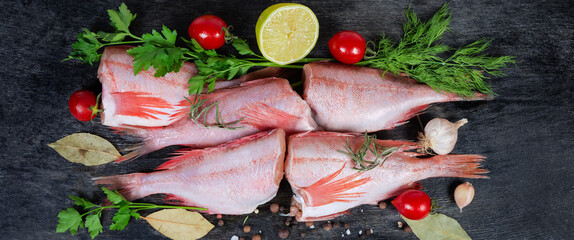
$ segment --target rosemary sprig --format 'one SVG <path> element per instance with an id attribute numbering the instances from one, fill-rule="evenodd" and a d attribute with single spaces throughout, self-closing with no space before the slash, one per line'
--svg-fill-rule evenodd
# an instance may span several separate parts
<path id="1" fill-rule="evenodd" d="M 191 104 L 189 115 L 190 119 L 197 124 L 202 124 L 206 127 L 215 127 L 224 128 L 232 130 L 238 129 L 244 126 L 234 126 L 239 123 L 243 120 L 243 117 L 235 121 L 229 122 L 229 123 L 224 120 L 219 109 L 219 101 L 217 101 L 200 110 L 200 109 L 204 104 L 206 100 L 200 98 L 198 94 L 195 94 L 193 100 L 186 98 L 186 100 Z M 207 113 L 215 106 L 215 124 L 208 124 Z"/>
<path id="2" fill-rule="evenodd" d="M 404 73 L 420 82 L 427 84 L 438 92 L 452 92 L 462 96 L 473 96 L 476 91 L 490 95 L 494 94 L 489 85 L 484 80 L 487 74 L 498 77 L 504 75 L 499 69 L 504 67 L 508 64 L 515 63 L 514 58 L 510 56 L 492 57 L 479 54 L 487 49 L 492 40 L 480 39 L 456 50 L 453 54 L 446 58 L 440 57 L 454 49 L 446 45 L 436 42 L 442 38 L 444 32 L 448 31 L 451 18 L 448 7 L 446 2 L 429 21 L 424 22 L 419 19 L 414 11 L 409 8 L 405 11 L 406 21 L 403 26 L 404 35 L 398 44 L 393 43 L 390 39 L 383 35 L 374 50 L 368 50 L 364 61 L 357 63 L 357 65 L 379 68 L 397 74 Z"/>
<path id="3" fill-rule="evenodd" d="M 399 147 L 394 147 L 388 148 L 380 145 L 376 143 L 376 135 L 369 136 L 367 133 L 364 133 L 365 138 L 362 145 L 357 151 L 353 151 L 349 138 L 347 138 L 347 142 L 344 150 L 336 150 L 339 152 L 351 157 L 351 158 L 355 165 L 353 169 L 360 171 L 358 172 L 367 171 L 373 169 L 378 166 L 384 164 L 384 163 L 392 153 L 399 150 Z M 373 161 L 365 160 L 369 152 L 376 158 Z"/>

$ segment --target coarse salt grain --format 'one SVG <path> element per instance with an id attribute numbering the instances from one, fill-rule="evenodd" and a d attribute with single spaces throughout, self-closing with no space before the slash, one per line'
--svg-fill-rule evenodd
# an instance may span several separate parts
<path id="1" fill-rule="evenodd" d="M 235 235 L 234 234 L 231 238 L 231 240 L 239 240 L 239 237 Z"/>
<path id="2" fill-rule="evenodd" d="M 351 233 L 351 232 L 348 228 L 346 231 L 347 236 L 348 235 L 352 234 Z"/>

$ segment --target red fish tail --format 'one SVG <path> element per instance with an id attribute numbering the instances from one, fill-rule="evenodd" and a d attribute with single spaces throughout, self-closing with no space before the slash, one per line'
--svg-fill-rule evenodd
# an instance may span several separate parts
<path id="1" fill-rule="evenodd" d="M 128 153 L 122 156 L 115 160 L 115 163 L 125 162 L 134 160 L 142 156 L 143 155 L 148 153 L 152 151 L 152 150 L 147 147 L 148 146 L 146 142 L 146 141 L 138 143 L 137 143 L 130 146 L 124 149 L 124 151 L 128 151 Z"/>
<path id="2" fill-rule="evenodd" d="M 428 159 L 421 159 L 421 161 L 432 161 L 432 166 L 433 170 L 432 174 L 436 177 L 450 177 L 473 178 L 488 178 L 488 176 L 482 175 L 488 173 L 489 171 L 485 169 L 481 168 L 481 163 L 485 157 L 478 155 L 438 155 L 432 157 Z"/>
<path id="3" fill-rule="evenodd" d="M 134 174 L 118 175 L 99 177 L 93 178 L 92 180 L 96 185 L 100 185 L 106 187 L 111 190 L 116 190 L 125 198 L 129 201 L 143 197 L 147 195 L 142 194 L 138 191 L 140 178 L 146 174 L 140 173 L 132 173 Z"/>
<path id="4" fill-rule="evenodd" d="M 131 136 L 139 140 L 140 142 L 134 144 L 123 149 L 123 151 L 128 153 L 115 160 L 116 163 L 133 160 L 138 158 L 145 154 L 146 154 L 158 149 L 151 147 L 147 136 L 150 130 L 155 128 L 142 127 L 132 126 L 125 126 L 121 127 L 113 127 L 112 130 L 117 133 Z"/>

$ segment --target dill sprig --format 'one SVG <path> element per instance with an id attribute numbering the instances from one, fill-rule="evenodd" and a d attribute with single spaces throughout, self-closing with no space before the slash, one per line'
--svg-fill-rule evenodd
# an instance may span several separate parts
<path id="1" fill-rule="evenodd" d="M 376 143 L 376 135 L 369 136 L 367 133 L 364 133 L 365 138 L 362 145 L 357 151 L 353 151 L 349 138 L 348 137 L 346 143 L 345 150 L 336 150 L 339 152 L 351 157 L 351 158 L 355 165 L 353 169 L 360 171 L 358 172 L 367 171 L 373 169 L 378 166 L 383 164 L 388 158 L 391 154 L 400 149 L 397 147 L 392 147 L 390 148 L 384 147 Z M 369 152 L 376 158 L 373 161 L 365 160 Z"/>
<path id="2" fill-rule="evenodd" d="M 419 19 L 414 11 L 409 8 L 405 11 L 406 21 L 403 26 L 404 35 L 398 44 L 383 35 L 374 50 L 368 49 L 364 60 L 356 64 L 381 69 L 397 74 L 403 73 L 418 81 L 428 85 L 438 92 L 452 92 L 462 96 L 473 96 L 476 91 L 489 95 L 494 94 L 489 84 L 484 81 L 488 74 L 496 77 L 505 75 L 499 69 L 511 63 L 515 63 L 514 58 L 510 56 L 493 57 L 479 54 L 487 49 L 492 40 L 480 39 L 458 49 L 448 57 L 442 57 L 454 49 L 438 42 L 449 28 L 451 16 L 446 2 L 434 15 L 429 21 L 424 22 Z"/>

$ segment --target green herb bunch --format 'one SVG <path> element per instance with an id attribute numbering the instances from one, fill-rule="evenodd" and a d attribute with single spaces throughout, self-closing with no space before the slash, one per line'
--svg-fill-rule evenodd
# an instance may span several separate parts
<path id="1" fill-rule="evenodd" d="M 347 142 L 344 150 L 336 150 L 350 157 L 355 165 L 353 169 L 360 171 L 358 172 L 367 171 L 373 169 L 378 166 L 384 164 L 384 163 L 392 153 L 397 151 L 400 149 L 397 147 L 386 148 L 376 143 L 377 139 L 375 134 L 371 136 L 366 133 L 364 135 L 364 140 L 360 148 L 355 151 L 352 148 L 349 138 L 347 138 Z M 370 161 L 366 159 L 366 158 L 369 153 L 374 156 L 374 160 Z"/>
<path id="2" fill-rule="evenodd" d="M 424 22 L 419 19 L 414 11 L 409 8 L 405 11 L 406 21 L 403 26 L 404 35 L 398 44 L 383 35 L 376 46 L 376 50 L 368 49 L 364 60 L 356 64 L 381 69 L 397 74 L 404 74 L 428 85 L 438 92 L 452 92 L 462 96 L 473 96 L 476 91 L 490 95 L 494 94 L 489 85 L 484 81 L 485 75 L 500 76 L 504 75 L 499 69 L 515 62 L 512 56 L 492 57 L 479 54 L 487 49 L 492 40 L 481 39 L 458 49 L 448 57 L 442 57 L 453 50 L 453 48 L 437 42 L 449 28 L 451 16 L 446 2 L 429 21 Z"/>
<path id="3" fill-rule="evenodd" d="M 113 205 L 107 206 L 103 206 L 95 204 L 83 198 L 69 195 L 69 197 L 74 200 L 77 207 L 83 208 L 86 212 L 81 215 L 76 209 L 71 207 L 61 211 L 58 215 L 59 221 L 55 232 L 62 233 L 68 231 L 73 235 L 77 232 L 78 228 L 87 228 L 92 240 L 104 231 L 101 222 L 102 210 L 114 208 L 118 209 L 113 218 L 113 222 L 109 227 L 110 230 L 123 230 L 127 225 L 132 217 L 137 220 L 141 217 L 138 211 L 160 208 L 199 210 L 208 210 L 204 208 L 178 206 L 162 205 L 158 205 L 146 203 L 134 203 L 126 200 L 121 194 L 116 191 L 112 191 L 104 187 L 101 188 L 107 196 L 107 198 Z"/>

